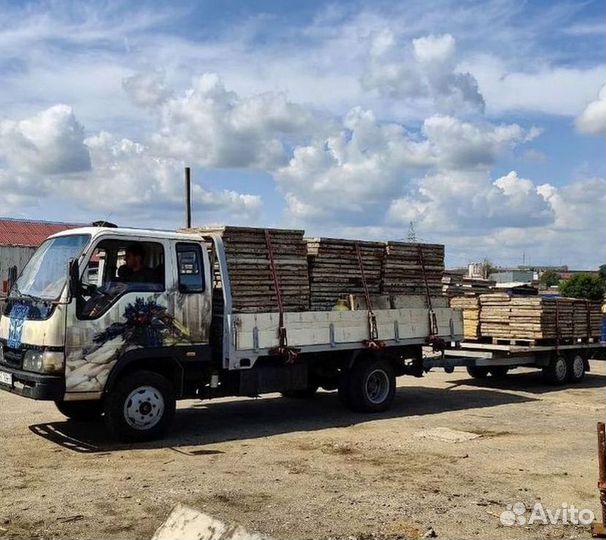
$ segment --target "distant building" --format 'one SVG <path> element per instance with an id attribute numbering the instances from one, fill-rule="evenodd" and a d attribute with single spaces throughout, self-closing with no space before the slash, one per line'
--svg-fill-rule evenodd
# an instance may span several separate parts
<path id="1" fill-rule="evenodd" d="M 537 278 L 536 273 L 529 270 L 510 270 L 490 274 L 489 279 L 494 280 L 498 288 L 509 287 L 513 287 L 521 285 L 531 285 Z"/>
<path id="2" fill-rule="evenodd" d="M 486 265 L 482 263 L 477 262 L 475 263 L 470 263 L 468 266 L 468 272 L 467 277 L 472 278 L 480 279 L 484 279 L 487 277 L 485 274 Z"/>
<path id="3" fill-rule="evenodd" d="M 21 271 L 35 250 L 48 236 L 64 230 L 80 226 L 81 224 L 5 218 L 0 218 L 0 294 L 6 293 L 9 270 L 12 266 L 17 266 L 17 274 Z"/>

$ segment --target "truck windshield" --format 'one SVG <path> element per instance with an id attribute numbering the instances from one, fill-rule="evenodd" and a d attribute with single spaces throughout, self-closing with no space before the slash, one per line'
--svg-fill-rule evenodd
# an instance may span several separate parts
<path id="1" fill-rule="evenodd" d="M 30 296 L 46 300 L 57 300 L 65 284 L 68 272 L 67 267 L 69 260 L 79 256 L 83 248 L 89 242 L 90 234 L 64 236 L 48 239 L 35 252 L 21 273 L 12 290 L 18 296 Z"/>

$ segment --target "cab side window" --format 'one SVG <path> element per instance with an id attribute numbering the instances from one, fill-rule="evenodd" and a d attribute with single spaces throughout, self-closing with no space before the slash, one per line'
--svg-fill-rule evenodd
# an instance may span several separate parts
<path id="1" fill-rule="evenodd" d="M 107 239 L 98 243 L 82 275 L 80 306 L 78 310 L 78 317 L 85 319 L 97 318 L 104 313 L 123 295 L 130 292 L 160 292 L 165 290 L 164 251 L 162 244 L 154 242 L 143 242 L 124 239 Z"/>
<path id="2" fill-rule="evenodd" d="M 203 292 L 205 287 L 204 272 L 202 254 L 200 246 L 194 243 L 177 243 L 176 247 L 177 251 L 178 279 L 179 291 L 183 293 L 194 293 Z"/>

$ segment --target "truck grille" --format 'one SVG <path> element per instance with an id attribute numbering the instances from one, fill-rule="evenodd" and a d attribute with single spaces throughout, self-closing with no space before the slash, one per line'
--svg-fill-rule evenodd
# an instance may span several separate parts
<path id="1" fill-rule="evenodd" d="M 3 349 L 3 354 L 4 358 L 3 363 L 9 366 L 16 368 L 21 368 L 24 354 L 24 351 L 20 349 L 15 349 L 4 346 Z"/>

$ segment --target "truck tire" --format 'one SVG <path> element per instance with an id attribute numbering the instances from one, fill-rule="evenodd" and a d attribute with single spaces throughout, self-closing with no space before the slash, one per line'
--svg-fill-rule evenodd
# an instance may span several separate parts
<path id="1" fill-rule="evenodd" d="M 479 379 L 483 379 L 487 377 L 489 372 L 489 368 L 485 366 L 468 366 L 467 369 L 468 374 L 473 378 Z"/>
<path id="2" fill-rule="evenodd" d="M 506 376 L 509 370 L 509 367 L 505 366 L 495 366 L 490 368 L 490 373 L 492 377 L 498 378 L 502 378 Z"/>
<path id="3" fill-rule="evenodd" d="M 281 392 L 281 395 L 286 398 L 295 399 L 305 399 L 312 398 L 316 393 L 318 389 L 318 385 L 312 385 L 307 388 L 294 390 L 285 391 Z"/>
<path id="4" fill-rule="evenodd" d="M 578 383 L 582 381 L 585 375 L 585 360 L 580 354 L 576 353 L 568 360 L 568 377 L 570 382 L 574 383 Z"/>
<path id="5" fill-rule="evenodd" d="M 342 400 L 351 409 L 358 412 L 381 412 L 389 409 L 394 399 L 396 383 L 394 370 L 388 361 L 380 359 L 379 360 L 363 361 L 356 363 L 345 378 L 339 392 Z"/>
<path id="6" fill-rule="evenodd" d="M 130 442 L 136 442 L 157 439 L 162 437 L 170 425 L 174 417 L 176 406 L 175 393 L 171 382 L 163 376 L 154 372 L 141 370 L 130 373 L 118 381 L 116 385 L 106 396 L 104 409 L 106 425 L 113 436 L 121 441 Z"/>
<path id="7" fill-rule="evenodd" d="M 562 385 L 567 381 L 569 372 L 568 363 L 564 357 L 559 355 L 550 360 L 549 364 L 543 368 L 543 377 L 548 384 L 555 385 Z"/>
<path id="8" fill-rule="evenodd" d="M 55 404 L 58 410 L 65 416 L 70 419 L 80 421 L 93 421 L 99 419 L 103 411 L 102 402 L 98 400 L 90 401 L 68 401 L 56 400 Z"/>

